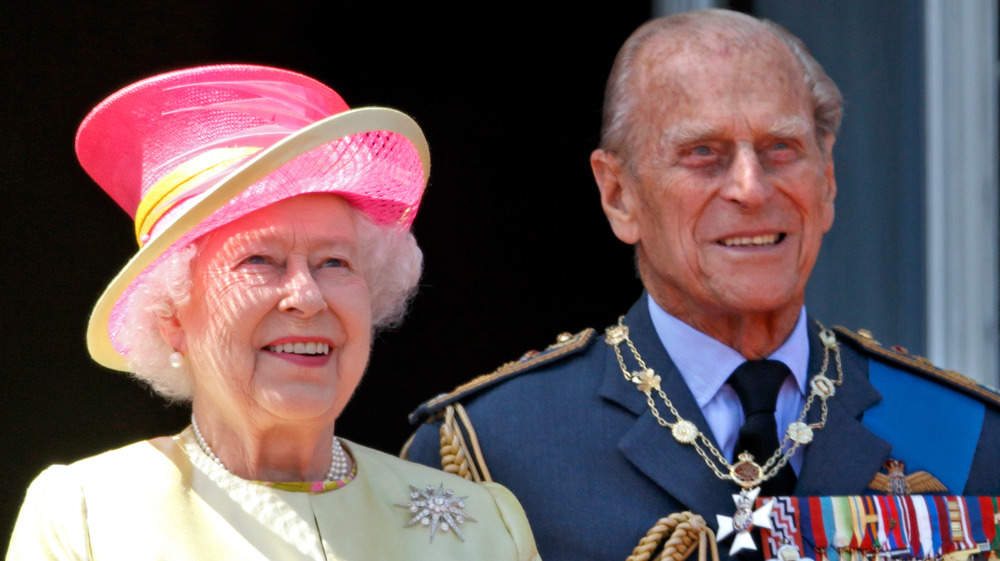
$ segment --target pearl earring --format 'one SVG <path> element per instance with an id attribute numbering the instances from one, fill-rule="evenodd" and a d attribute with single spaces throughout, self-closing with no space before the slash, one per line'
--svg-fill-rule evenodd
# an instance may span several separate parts
<path id="1" fill-rule="evenodd" d="M 169 355 L 168 359 L 169 363 L 173 368 L 178 369 L 184 366 L 185 358 L 183 354 L 178 351 L 174 351 Z"/>

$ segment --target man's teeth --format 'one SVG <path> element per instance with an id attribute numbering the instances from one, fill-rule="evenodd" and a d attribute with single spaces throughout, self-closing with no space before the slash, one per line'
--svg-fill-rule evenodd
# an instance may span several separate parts
<path id="1" fill-rule="evenodd" d="M 270 345 L 265 348 L 269 351 L 280 353 L 287 353 L 313 355 L 325 355 L 329 353 L 329 344 L 320 342 L 296 342 L 294 343 L 288 343 L 277 345 Z"/>
<path id="2" fill-rule="evenodd" d="M 722 244 L 728 247 L 747 246 L 753 246 L 774 245 L 779 239 L 779 234 L 772 234 L 768 235 L 762 235 L 750 237 L 729 238 L 722 240 Z"/>

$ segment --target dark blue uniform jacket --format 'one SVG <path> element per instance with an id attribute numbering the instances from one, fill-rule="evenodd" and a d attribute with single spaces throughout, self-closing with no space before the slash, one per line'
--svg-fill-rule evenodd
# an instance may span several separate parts
<path id="1" fill-rule="evenodd" d="M 423 404 L 410 419 L 420 424 L 407 456 L 412 460 L 440 468 L 438 427 L 435 414 L 448 404 L 461 400 L 471 418 L 493 479 L 511 489 L 525 508 L 541 554 L 546 561 L 624 559 L 656 520 L 686 509 L 702 515 L 714 528 L 717 514 L 733 515 L 736 484 L 717 478 L 692 446 L 678 443 L 650 412 L 645 396 L 623 376 L 611 347 L 604 343 L 604 337 L 589 330 L 556 347 Z M 905 462 L 907 473 L 923 469 L 941 480 L 951 494 L 1000 495 L 1000 410 L 994 393 L 952 373 L 938 370 L 914 358 L 860 342 L 839 331 L 844 380 L 829 402 L 829 419 L 806 448 L 795 495 L 852 495 L 870 493 L 869 484 L 889 457 Z M 661 386 L 683 416 L 711 438 L 711 432 L 694 399 L 654 332 L 644 296 L 625 316 L 631 337 L 647 364 L 662 378 Z M 810 376 L 820 370 L 823 352 L 815 322 L 810 321 Z M 657 396 L 656 405 L 667 421 L 675 421 Z M 810 423 L 819 420 L 819 403 L 810 409 Z M 836 377 L 835 365 L 831 364 L 827 376 Z M 728 547 L 720 547 L 720 556 L 727 558 Z"/>

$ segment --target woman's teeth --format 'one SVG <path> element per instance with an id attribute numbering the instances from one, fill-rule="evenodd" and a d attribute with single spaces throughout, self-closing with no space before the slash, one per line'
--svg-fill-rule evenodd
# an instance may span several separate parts
<path id="1" fill-rule="evenodd" d="M 329 344 L 321 342 L 297 342 L 293 343 L 288 343 L 277 345 L 270 345 L 264 348 L 270 352 L 299 354 L 310 355 L 325 355 L 329 353 Z"/>

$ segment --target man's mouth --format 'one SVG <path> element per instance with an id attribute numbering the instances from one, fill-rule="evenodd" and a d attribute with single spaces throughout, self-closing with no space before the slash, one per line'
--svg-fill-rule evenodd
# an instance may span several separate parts
<path id="1" fill-rule="evenodd" d="M 772 234 L 753 236 L 725 238 L 719 241 L 718 243 L 727 247 L 758 247 L 774 245 L 781 242 L 785 238 L 785 233 Z"/>
<path id="2" fill-rule="evenodd" d="M 288 343 L 264 346 L 265 350 L 276 353 L 285 353 L 310 356 L 327 355 L 330 351 L 330 347 L 328 343 L 311 341 L 309 342 L 302 342 Z"/>

